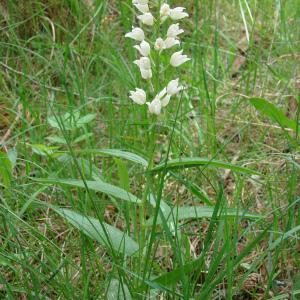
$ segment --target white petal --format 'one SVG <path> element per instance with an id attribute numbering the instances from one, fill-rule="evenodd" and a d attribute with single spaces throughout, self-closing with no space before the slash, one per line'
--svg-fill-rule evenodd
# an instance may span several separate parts
<path id="1" fill-rule="evenodd" d="M 150 45 L 148 42 L 144 41 L 142 41 L 140 45 L 135 45 L 134 48 L 136 48 L 142 56 L 147 57 L 145 56 L 149 56 L 151 50 Z"/>
<path id="2" fill-rule="evenodd" d="M 142 78 L 146 80 L 149 79 L 153 78 L 152 77 L 152 70 L 150 69 L 140 69 Z"/>
<path id="3" fill-rule="evenodd" d="M 145 104 L 146 100 L 146 94 L 144 90 L 137 88 L 136 87 L 136 91 L 130 91 L 130 95 L 129 97 L 136 103 L 140 105 L 141 105 Z"/>
<path id="4" fill-rule="evenodd" d="M 139 41 L 143 41 L 145 38 L 144 32 L 141 28 L 137 27 L 135 28 L 133 28 L 132 31 L 126 34 L 125 33 L 125 37 L 126 37 Z"/>
<path id="5" fill-rule="evenodd" d="M 167 33 L 167 37 L 171 37 L 175 38 L 176 37 L 180 34 L 184 32 L 184 30 L 179 28 L 179 24 L 178 23 L 176 24 L 172 24 L 168 29 Z"/>
<path id="6" fill-rule="evenodd" d="M 149 58 L 147 57 L 142 57 L 138 60 L 135 60 L 133 63 L 137 65 L 137 67 L 138 65 L 140 69 L 144 69 L 147 70 L 151 69 L 151 63 Z"/>
<path id="7" fill-rule="evenodd" d="M 149 0 L 133 0 L 132 3 L 135 4 L 145 5 L 148 4 Z"/>
<path id="8" fill-rule="evenodd" d="M 180 45 L 180 41 L 175 38 L 172 38 L 168 37 L 164 42 L 166 50 L 167 49 L 168 49 L 176 45 Z"/>
<path id="9" fill-rule="evenodd" d="M 166 3 L 165 3 L 161 6 L 160 11 L 161 18 L 162 17 L 166 17 L 170 15 L 170 6 Z"/>
<path id="10" fill-rule="evenodd" d="M 147 13 L 145 13 L 142 15 L 137 16 L 137 17 L 142 23 L 146 25 L 151 26 L 154 24 L 154 19 L 153 15 L 149 12 Z"/>
<path id="11" fill-rule="evenodd" d="M 134 5 L 141 13 L 145 13 L 149 12 L 149 8 L 148 4 L 134 4 Z"/>
<path id="12" fill-rule="evenodd" d="M 171 56 L 170 63 L 173 67 L 177 67 L 190 60 L 191 59 L 186 56 L 187 55 L 182 55 L 183 50 L 182 52 L 182 50 L 178 52 L 176 52 Z"/>
<path id="13" fill-rule="evenodd" d="M 160 99 L 156 97 L 155 97 L 153 101 L 151 103 L 147 103 L 149 110 L 150 113 L 153 114 L 159 115 L 161 112 L 162 105 Z"/>
<path id="14" fill-rule="evenodd" d="M 171 96 L 172 95 L 167 94 L 161 101 L 161 103 L 162 107 L 166 107 L 169 103 Z"/>
<path id="15" fill-rule="evenodd" d="M 185 11 L 184 13 L 185 8 L 181 7 L 177 7 L 173 9 L 171 9 L 170 14 L 171 19 L 174 20 L 179 20 L 189 16 Z"/>
<path id="16" fill-rule="evenodd" d="M 179 78 L 178 78 L 174 80 L 171 80 L 167 86 L 167 93 L 171 96 L 178 94 L 178 93 L 184 89 L 183 86 L 179 86 Z"/>
<path id="17" fill-rule="evenodd" d="M 179 78 L 178 78 L 174 80 L 172 80 L 170 81 L 167 86 L 167 92 L 169 95 L 173 95 L 177 93 L 179 81 Z"/>

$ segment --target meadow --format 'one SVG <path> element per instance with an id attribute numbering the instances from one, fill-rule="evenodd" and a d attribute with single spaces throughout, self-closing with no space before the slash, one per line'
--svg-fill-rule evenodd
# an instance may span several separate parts
<path id="1" fill-rule="evenodd" d="M 63 0 L 0 0 L 0 299 L 242 299 L 300 299 L 300 137 L 300 0 Z"/>

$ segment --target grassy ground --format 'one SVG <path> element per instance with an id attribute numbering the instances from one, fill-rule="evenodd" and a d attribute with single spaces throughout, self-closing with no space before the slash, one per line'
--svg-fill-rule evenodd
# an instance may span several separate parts
<path id="1" fill-rule="evenodd" d="M 187 88 L 180 97 L 172 101 L 161 116 L 153 118 L 128 98 L 128 91 L 140 83 L 138 70 L 132 63 L 136 56 L 131 43 L 123 35 L 130 30 L 134 16 L 130 1 L 84 0 L 28 0 L 24 1 L 0 0 L 0 241 L 0 299 L 300 299 L 300 255 L 299 172 L 300 166 L 299 145 L 300 37 L 300 6 L 298 0 L 210 0 L 168 1 L 173 5 L 186 7 L 191 16 L 181 24 L 185 31 L 183 47 L 193 61 L 182 68 L 181 78 Z M 165 162 L 172 159 L 180 159 L 176 168 Z M 189 157 L 193 166 L 183 162 Z"/>

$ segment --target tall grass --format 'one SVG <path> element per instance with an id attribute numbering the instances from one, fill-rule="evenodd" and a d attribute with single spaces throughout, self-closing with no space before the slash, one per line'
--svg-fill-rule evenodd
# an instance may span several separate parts
<path id="1" fill-rule="evenodd" d="M 188 88 L 155 119 L 148 115 L 147 108 L 135 105 L 128 97 L 128 91 L 141 84 L 139 70 L 131 63 L 137 57 L 131 42 L 123 38 L 135 19 L 131 1 L 36 0 L 18 1 L 1 1 L 0 18 L 0 112 L 0 298 L 9 299 L 298 299 L 300 293 L 299 276 L 299 229 L 299 49 L 300 7 L 296 0 L 278 1 L 265 0 L 211 1 L 167 1 L 172 6 L 185 6 L 191 17 L 182 24 L 186 31 L 182 46 L 193 60 L 183 71 L 182 79 Z"/>

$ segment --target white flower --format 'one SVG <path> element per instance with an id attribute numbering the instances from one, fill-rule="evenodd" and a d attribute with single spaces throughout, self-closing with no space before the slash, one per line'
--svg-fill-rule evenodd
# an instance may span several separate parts
<path id="1" fill-rule="evenodd" d="M 188 13 L 184 12 L 185 8 L 183 7 L 177 7 L 175 8 L 170 10 L 170 18 L 173 20 L 179 20 L 189 16 Z"/>
<path id="2" fill-rule="evenodd" d="M 145 104 L 146 100 L 146 94 L 144 90 L 137 88 L 136 87 L 136 91 L 130 91 L 130 95 L 129 97 L 136 103 L 140 105 L 141 105 Z"/>
<path id="3" fill-rule="evenodd" d="M 171 97 L 172 96 L 167 93 L 167 88 L 165 87 L 156 97 L 160 99 L 162 107 L 163 107 L 167 106 L 170 100 Z"/>
<path id="4" fill-rule="evenodd" d="M 149 8 L 148 4 L 142 4 L 134 3 L 134 5 L 141 13 L 145 13 L 149 12 Z"/>
<path id="5" fill-rule="evenodd" d="M 152 74 L 151 65 L 150 59 L 147 57 L 142 57 L 138 60 L 135 60 L 134 63 L 135 64 L 140 68 L 141 75 L 143 79 L 148 79 L 152 78 Z"/>
<path id="6" fill-rule="evenodd" d="M 144 40 L 145 41 L 142 41 L 140 45 L 135 45 L 134 48 L 136 48 L 142 56 L 145 56 L 143 57 L 149 56 L 151 50 L 150 45 L 149 43 Z"/>
<path id="7" fill-rule="evenodd" d="M 124 36 L 138 41 L 143 41 L 145 38 L 144 32 L 141 28 L 137 27 L 133 28 L 131 32 L 128 33 Z"/>
<path id="8" fill-rule="evenodd" d="M 133 0 L 132 2 L 135 6 L 135 4 L 144 5 L 148 4 L 149 0 Z"/>
<path id="9" fill-rule="evenodd" d="M 170 63 L 173 67 L 177 67 L 190 60 L 191 59 L 186 56 L 187 55 L 182 55 L 183 50 L 182 50 L 178 52 L 176 52 L 171 56 Z"/>
<path id="10" fill-rule="evenodd" d="M 167 94 L 162 100 L 161 98 L 161 103 L 162 107 L 166 107 L 169 103 L 171 96 L 172 95 Z"/>
<path id="11" fill-rule="evenodd" d="M 179 82 L 179 78 L 178 78 L 174 80 L 172 80 L 170 81 L 167 86 L 166 90 L 168 95 L 172 96 L 178 93 L 182 90 L 183 90 L 183 86 L 178 86 Z"/>
<path id="12" fill-rule="evenodd" d="M 138 60 L 135 60 L 134 63 L 135 64 L 141 69 L 143 69 L 147 70 L 151 69 L 151 63 L 149 58 L 147 57 L 142 57 Z"/>
<path id="13" fill-rule="evenodd" d="M 146 80 L 149 79 L 153 78 L 152 77 L 152 70 L 150 69 L 140 69 L 142 78 Z"/>
<path id="14" fill-rule="evenodd" d="M 159 115 L 161 112 L 162 104 L 159 98 L 158 99 L 157 95 L 151 103 L 147 102 L 147 103 L 149 110 L 150 113 L 153 114 Z"/>
<path id="15" fill-rule="evenodd" d="M 170 14 L 170 12 L 171 10 L 169 5 L 165 3 L 161 6 L 160 11 L 161 20 L 164 21 L 167 19 Z"/>
<path id="16" fill-rule="evenodd" d="M 146 12 L 148 13 L 145 13 L 142 15 L 137 16 L 138 19 L 144 24 L 149 26 L 153 26 L 154 22 L 154 18 L 152 14 L 150 12 Z"/>
<path id="17" fill-rule="evenodd" d="M 168 49 L 174 46 L 175 45 L 180 45 L 180 41 L 175 38 L 171 37 L 169 37 L 164 41 L 165 49 Z"/>
<path id="18" fill-rule="evenodd" d="M 164 49 L 165 49 L 165 43 L 163 39 L 161 38 L 157 38 L 154 46 L 155 50 L 160 51 Z"/>
<path id="19" fill-rule="evenodd" d="M 180 34 L 184 32 L 184 30 L 179 28 L 179 24 L 178 23 L 176 24 L 172 24 L 168 29 L 167 33 L 167 37 L 175 38 Z"/>

